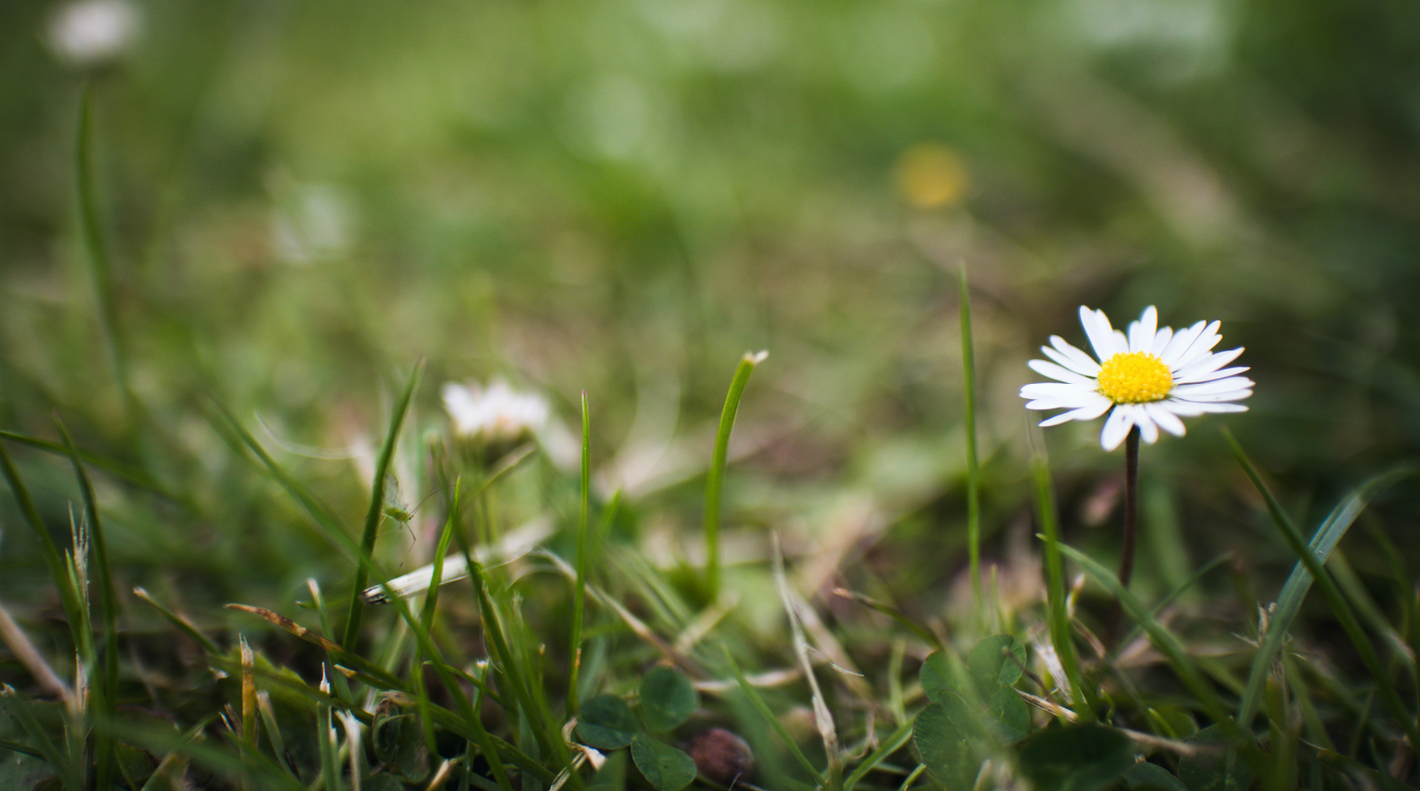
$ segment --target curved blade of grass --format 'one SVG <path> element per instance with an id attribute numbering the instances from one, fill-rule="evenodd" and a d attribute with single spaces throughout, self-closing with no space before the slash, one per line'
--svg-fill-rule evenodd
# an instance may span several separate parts
<path id="1" fill-rule="evenodd" d="M 144 471 L 83 450 L 77 450 L 78 457 L 92 467 L 100 469 L 129 483 L 174 501 L 182 501 L 179 497 L 169 492 Z M 53 454 L 69 457 L 69 451 L 64 445 L 17 432 L 6 430 L 0 430 L 0 439 L 8 440 Z"/>
<path id="2" fill-rule="evenodd" d="M 569 719 L 578 711 L 578 690 L 585 611 L 586 577 L 589 560 L 589 540 L 590 440 L 588 399 L 584 389 L 581 394 L 582 440 L 580 491 L 580 505 L 576 541 L 576 578 L 574 586 L 574 608 L 569 649 L 572 662 L 566 708 Z"/>
<path id="3" fill-rule="evenodd" d="M 878 601 L 866 595 L 840 587 L 835 589 L 833 593 L 841 597 L 850 599 L 891 618 L 910 631 L 929 645 L 941 651 L 945 646 L 940 638 L 925 626 L 914 621 L 901 611 L 887 604 Z"/>
<path id="4" fill-rule="evenodd" d="M 344 633 L 340 642 L 346 649 L 353 649 L 358 636 L 364 601 L 360 595 L 368 583 L 371 563 L 363 556 L 372 556 L 379 523 L 383 511 L 387 477 L 404 420 L 407 414 L 411 399 L 421 377 L 425 362 L 421 359 L 410 376 L 392 414 L 388 431 L 378 457 L 372 487 L 371 503 L 366 518 L 360 546 L 362 553 L 356 572 Z"/>
<path id="5" fill-rule="evenodd" d="M 1198 569 L 1183 582 L 1176 587 L 1157 604 L 1151 609 L 1156 619 L 1165 608 L 1211 571 L 1230 559 L 1230 553 L 1219 556 Z M 1116 646 L 1115 650 L 1128 645 L 1134 641 L 1142 630 L 1141 626 L 1137 624 Z"/>
<path id="6" fill-rule="evenodd" d="M 117 714 L 116 700 L 119 674 L 117 635 L 117 600 L 107 553 L 102 523 L 97 508 L 93 485 L 65 426 L 56 416 L 55 420 L 80 486 L 90 533 L 100 596 L 103 642 L 103 672 L 100 683 L 90 685 L 90 694 L 98 698 L 93 702 L 100 718 L 114 720 Z M 97 788 L 111 788 L 116 765 L 116 744 L 106 733 L 95 733 L 95 763 Z"/>
<path id="7" fill-rule="evenodd" d="M 913 721 L 909 720 L 905 722 L 876 750 L 864 759 L 846 779 L 844 785 L 844 791 L 853 791 L 857 783 L 885 759 L 902 747 L 911 739 L 913 731 Z"/>
<path id="8" fill-rule="evenodd" d="M 1303 564 L 1322 592 L 1333 613 L 1348 635 L 1376 684 L 1383 700 L 1413 744 L 1420 744 L 1420 730 L 1417 726 L 1414 714 L 1407 711 L 1392 680 L 1381 663 L 1375 650 L 1345 598 L 1314 552 L 1306 544 L 1299 531 L 1262 480 L 1256 469 L 1231 433 L 1224 430 L 1224 435 L 1248 477 L 1264 498 L 1273 521 L 1288 546 Z"/>
<path id="9" fill-rule="evenodd" d="M 1046 559 L 1051 640 L 1066 676 L 1066 681 L 1072 689 L 1072 699 L 1077 714 L 1085 721 L 1093 721 L 1096 704 L 1093 693 L 1086 684 L 1081 673 L 1073 641 L 1066 601 L 1066 592 L 1057 512 L 1048 464 L 1042 454 L 1032 460 L 1032 474 L 1035 486 L 1039 522 L 1043 530 L 1043 537 L 1046 547 Z"/>
<path id="10" fill-rule="evenodd" d="M 1227 721 L 1227 714 L 1218 695 L 1206 681 L 1198 667 L 1170 631 L 1157 621 L 1148 608 L 1123 586 L 1113 572 L 1084 553 L 1064 544 L 1059 544 L 1059 550 L 1073 560 L 1091 577 L 1119 599 L 1126 612 L 1142 627 L 1156 647 L 1164 655 L 1176 673 L 1211 717 L 1219 723 Z"/>
<path id="11" fill-rule="evenodd" d="M 795 758 L 820 787 L 824 787 L 824 778 L 804 754 L 795 741 L 745 676 L 726 647 L 721 646 L 726 661 L 737 682 L 751 704 L 760 714 L 785 744 Z"/>
<path id="12" fill-rule="evenodd" d="M 985 603 L 980 565 L 980 518 L 979 499 L 980 477 L 977 442 L 974 349 L 966 268 L 964 264 L 960 268 L 959 285 L 963 380 L 965 403 L 964 426 L 966 433 L 967 471 L 967 517 L 970 579 L 979 623 L 985 624 Z"/>
<path id="13" fill-rule="evenodd" d="M 82 771 L 76 773 L 76 768 L 52 741 L 19 695 L 13 688 L 7 685 L 0 685 L 0 708 L 7 710 L 12 718 L 19 724 L 34 746 L 60 777 L 65 791 L 84 791 L 82 780 Z"/>
<path id="14" fill-rule="evenodd" d="M 742 357 L 732 380 L 723 408 L 707 482 L 704 530 L 707 552 L 706 582 L 709 599 L 713 601 L 719 595 L 720 573 L 720 562 L 718 537 L 720 516 L 721 493 L 729 440 L 743 391 L 755 367 L 767 357 L 767 350 L 756 353 L 747 353 Z"/>
<path id="15" fill-rule="evenodd" d="M 1253 661 L 1247 685 L 1239 711 L 1238 720 L 1243 727 L 1250 727 L 1259 707 L 1269 669 L 1286 639 L 1289 629 L 1313 583 L 1313 577 L 1306 564 L 1299 560 L 1284 585 L 1268 621 L 1267 633 L 1263 635 Z M 1373 477 L 1351 492 L 1339 502 L 1317 530 L 1308 546 L 1309 554 L 1324 564 L 1330 554 L 1372 498 L 1378 493 L 1406 476 L 1417 472 L 1412 468 L 1398 468 Z"/>
<path id="16" fill-rule="evenodd" d="M 41 547 L 41 553 L 51 578 L 60 595 L 61 603 L 72 632 L 81 621 L 80 604 L 68 582 L 68 574 L 65 561 L 51 536 L 48 528 L 29 494 L 28 490 L 4 447 L 4 443 L 0 441 L 0 470 L 10 487 L 23 516 L 32 529 Z M 73 637 L 75 646 L 81 644 L 83 635 L 75 633 Z"/>

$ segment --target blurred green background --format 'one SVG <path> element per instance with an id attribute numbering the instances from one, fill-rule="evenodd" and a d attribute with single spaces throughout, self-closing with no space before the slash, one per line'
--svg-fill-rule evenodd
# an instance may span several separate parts
<path id="1" fill-rule="evenodd" d="M 420 356 L 429 359 L 414 430 L 443 430 L 438 382 L 501 376 L 546 394 L 569 426 L 582 388 L 592 400 L 595 463 L 604 492 L 668 470 L 703 471 L 725 387 L 741 352 L 769 348 L 741 407 L 726 515 L 730 539 L 772 526 L 851 558 L 859 550 L 894 599 L 936 589 L 964 563 L 963 449 L 957 269 L 969 267 L 980 376 L 988 532 L 997 535 L 1028 517 L 1025 457 L 1048 438 L 1070 540 L 1110 544 L 1079 532 L 1111 513 L 1121 459 L 1098 450 L 1098 423 L 1037 431 L 1017 395 L 1036 347 L 1056 333 L 1083 345 L 1077 306 L 1104 307 L 1120 326 L 1154 303 L 1167 325 L 1222 318 L 1225 349 L 1244 344 L 1257 386 L 1249 414 L 1189 422 L 1190 436 L 1145 449 L 1152 518 L 1182 525 L 1186 554 L 1158 547 L 1142 582 L 1172 579 L 1221 549 L 1243 549 L 1260 565 L 1289 566 L 1215 429 L 1228 424 L 1312 527 L 1348 486 L 1415 453 L 1420 440 L 1420 6 L 1379 0 L 752 0 L 440 1 L 135 0 L 136 35 L 122 54 L 87 68 L 60 57 L 51 30 L 62 4 L 8 0 L 0 13 L 0 427 L 53 438 L 56 410 L 87 449 L 141 468 L 190 501 L 181 509 L 104 489 L 130 583 L 159 574 L 146 566 L 206 568 L 218 547 L 245 554 L 288 589 L 321 560 L 317 542 L 279 528 L 302 518 L 233 459 L 202 415 L 209 392 L 273 445 L 340 452 L 378 441 L 399 384 Z M 91 86 L 94 181 L 109 274 L 96 278 L 80 232 L 75 151 L 83 85 Z M 695 480 L 644 487 L 642 528 L 694 535 L 702 496 Z M 357 523 L 364 485 L 348 460 L 282 455 Z M 61 521 L 73 480 L 59 462 L 17 450 L 50 514 Z M 0 562 L 40 578 L 7 498 Z M 100 305 L 108 303 L 116 333 L 107 345 Z M 429 488 L 401 481 L 412 503 Z M 1380 512 L 1407 517 L 1402 498 Z M 913 604 L 935 610 L 945 591 Z"/>

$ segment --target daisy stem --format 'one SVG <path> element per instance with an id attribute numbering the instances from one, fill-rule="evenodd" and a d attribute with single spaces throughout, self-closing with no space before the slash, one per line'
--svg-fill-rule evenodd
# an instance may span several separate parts
<path id="1" fill-rule="evenodd" d="M 972 590 L 980 623 L 985 625 L 985 607 L 980 566 L 980 518 L 979 499 L 980 477 L 977 447 L 974 352 L 966 267 L 964 263 L 960 270 L 960 282 L 959 286 L 962 353 L 965 400 L 965 419 L 967 458 L 967 510 L 969 565 Z"/>
<path id="2" fill-rule="evenodd" d="M 1132 577 L 1137 532 L 1138 512 L 1138 462 L 1140 431 L 1135 427 L 1130 430 L 1125 442 L 1125 465 L 1124 520 L 1119 571 L 1117 576 L 1121 586 L 1127 589 Z M 1105 645 L 1110 648 L 1114 645 L 1122 612 L 1121 602 L 1116 599 L 1110 610 L 1106 623 Z"/>

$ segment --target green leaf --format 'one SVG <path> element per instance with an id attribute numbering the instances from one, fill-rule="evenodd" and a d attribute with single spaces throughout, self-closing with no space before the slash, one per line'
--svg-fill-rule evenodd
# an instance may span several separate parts
<path id="1" fill-rule="evenodd" d="M 664 732 L 672 730 L 691 716 L 700 706 L 699 696 L 688 678 L 678 671 L 666 666 L 658 666 L 650 671 L 643 680 L 640 691 L 640 707 L 647 729 L 653 732 Z"/>
<path id="2" fill-rule="evenodd" d="M 429 752 L 420 720 L 414 712 L 404 710 L 392 700 L 387 699 L 378 705 L 371 726 L 371 739 L 376 757 L 384 764 L 390 773 L 410 782 L 421 782 L 430 772 Z"/>
<path id="3" fill-rule="evenodd" d="M 1179 778 L 1190 791 L 1241 791 L 1250 785 L 1254 776 L 1252 769 L 1231 750 L 1209 750 L 1182 757 L 1179 764 Z M 1221 746 L 1228 744 L 1228 737 L 1214 724 L 1202 730 L 1186 741 L 1190 744 Z"/>
<path id="4" fill-rule="evenodd" d="M 945 693 L 955 691 L 952 679 L 952 673 L 948 659 L 944 652 L 939 651 L 930 654 L 924 662 L 919 672 L 919 678 L 925 695 L 934 703 L 942 703 L 941 696 Z"/>
<path id="5" fill-rule="evenodd" d="M 1126 788 L 1132 791 L 1189 791 L 1188 787 L 1182 783 L 1179 779 L 1158 765 L 1143 762 L 1137 763 L 1124 774 L 1122 779 Z"/>
<path id="6" fill-rule="evenodd" d="M 922 762 L 931 774 L 950 791 L 973 788 L 983 758 L 982 751 L 983 736 L 977 723 L 977 716 L 959 695 L 949 690 L 942 690 L 937 701 L 925 708 L 917 717 L 914 724 L 913 740 Z"/>
<path id="7" fill-rule="evenodd" d="M 583 703 L 579 712 L 576 734 L 582 743 L 600 750 L 614 750 L 628 746 L 640 730 L 634 715 L 624 700 L 616 695 L 600 695 L 589 699 Z"/>
<path id="8" fill-rule="evenodd" d="M 1111 786 L 1135 764 L 1135 751 L 1129 738 L 1119 730 L 1096 724 L 1081 724 L 1047 729 L 1036 734 L 1021 746 L 1018 756 L 1018 765 L 1021 773 L 1032 781 L 1037 791 L 1094 791 Z"/>
<path id="9" fill-rule="evenodd" d="M 1012 686 L 1022 677 L 1026 654 L 1024 646 L 1012 635 L 998 634 L 983 639 L 973 648 L 968 657 L 967 664 L 973 678 L 983 697 L 989 697 L 999 688 Z"/>
<path id="10" fill-rule="evenodd" d="M 637 767 L 649 782 L 659 791 L 676 791 L 690 784 L 695 778 L 697 774 L 695 763 L 689 755 L 682 751 L 643 734 L 637 734 L 631 741 L 631 753 Z"/>
<path id="11" fill-rule="evenodd" d="M 30 789 L 47 778 L 54 777 L 56 773 L 47 761 L 19 752 L 8 752 L 0 762 L 0 788 L 13 789 Z M 0 753 L 7 752 L 0 749 Z"/>
<path id="12" fill-rule="evenodd" d="M 998 689 L 987 699 L 989 716 L 997 736 L 1001 741 L 1012 743 L 1022 740 L 1030 733 L 1030 709 L 1013 687 L 1006 686 Z"/>

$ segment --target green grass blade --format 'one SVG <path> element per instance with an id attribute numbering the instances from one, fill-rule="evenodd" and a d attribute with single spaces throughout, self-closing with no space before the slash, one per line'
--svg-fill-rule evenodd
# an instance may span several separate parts
<path id="1" fill-rule="evenodd" d="M 1057 512 L 1048 464 L 1043 455 L 1039 455 L 1032 461 L 1032 472 L 1035 488 L 1038 517 L 1046 547 L 1047 589 L 1051 640 L 1071 688 L 1077 715 L 1085 721 L 1093 720 L 1096 703 L 1081 674 L 1072 635 L 1066 602 L 1066 591 Z"/>
<path id="2" fill-rule="evenodd" d="M 129 483 L 174 501 L 182 501 L 179 497 L 171 493 L 144 471 L 86 451 L 78 450 L 78 456 L 90 466 L 104 471 Z M 69 451 L 64 445 L 13 431 L 0 430 L 0 438 L 60 456 L 69 457 Z"/>
<path id="3" fill-rule="evenodd" d="M 900 610 L 863 594 L 843 588 L 837 588 L 832 592 L 836 595 L 850 599 L 891 618 L 929 645 L 938 650 L 942 650 L 946 647 L 941 638 L 925 626 L 913 620 Z"/>
<path id="4" fill-rule="evenodd" d="M 844 785 L 844 791 L 853 791 L 857 783 L 879 764 L 893 753 L 900 749 L 911 739 L 913 731 L 913 721 L 905 722 L 876 750 L 864 759 L 846 779 Z"/>
<path id="5" fill-rule="evenodd" d="M 707 479 L 704 531 L 707 553 L 706 582 L 708 597 L 712 601 L 718 597 L 720 581 L 719 528 L 722 484 L 726 465 L 729 440 L 743 391 L 755 367 L 767 357 L 767 351 L 756 353 L 747 353 L 742 357 L 732 380 L 724 405 L 717 433 L 711 465 Z"/>
<path id="6" fill-rule="evenodd" d="M 1153 644 L 1164 656 L 1180 679 L 1207 713 L 1226 734 L 1242 743 L 1244 758 L 1251 762 L 1262 759 L 1248 735 L 1230 719 L 1220 697 L 1205 679 L 1198 666 L 1178 641 L 1129 590 L 1124 587 L 1113 572 L 1087 555 L 1067 545 L 1059 544 L 1060 551 L 1072 559 L 1092 578 L 1117 597 L 1125 612 L 1143 627 Z"/>
<path id="7" fill-rule="evenodd" d="M 979 502 L 980 476 L 977 441 L 974 349 L 966 266 L 962 264 L 959 275 L 960 317 L 965 408 L 964 426 L 966 433 L 967 471 L 967 519 L 970 579 L 979 623 L 985 624 L 985 601 L 980 566 L 980 513 Z"/>
<path id="8" fill-rule="evenodd" d="M 95 294 L 102 335 L 115 383 L 130 410 L 137 405 L 129 387 L 115 304 L 111 262 L 100 223 L 93 160 L 93 93 L 92 82 L 85 82 L 81 99 L 76 152 L 76 170 L 80 223 Z M 130 421 L 137 413 L 130 412 Z"/>
<path id="9" fill-rule="evenodd" d="M 66 757 L 49 737 L 28 707 L 13 688 L 6 684 L 0 686 L 0 707 L 8 712 L 30 739 L 33 746 L 53 768 L 61 779 L 65 791 L 86 791 L 82 780 L 82 770 L 76 773 L 76 768 Z"/>
<path id="10" fill-rule="evenodd" d="M 582 441 L 579 518 L 577 525 L 577 538 L 576 577 L 574 589 L 574 608 L 569 648 L 571 665 L 567 704 L 567 717 L 575 716 L 578 709 L 578 685 L 580 672 L 582 639 L 584 626 L 586 582 L 589 554 L 590 446 L 589 413 L 587 394 L 583 389 L 581 399 L 582 429 Z"/>
<path id="11" fill-rule="evenodd" d="M 1231 558 L 1228 553 L 1217 557 L 1194 572 L 1170 592 L 1151 609 L 1156 618 L 1161 614 L 1163 610 L 1205 576 Z M 1142 627 L 1137 624 L 1115 647 L 1116 651 L 1134 641 L 1142 631 Z"/>
<path id="12" fill-rule="evenodd" d="M 96 693 L 95 703 L 100 719 L 115 720 L 117 714 L 116 701 L 119 670 L 117 636 L 117 599 L 108 558 L 105 539 L 92 482 L 80 459 L 71 437 L 63 423 L 56 418 L 57 426 L 66 447 L 80 487 L 90 534 L 100 597 L 100 608 L 102 621 L 103 671 L 99 684 L 91 684 L 91 694 Z M 116 762 L 114 740 L 101 731 L 95 734 L 95 763 L 97 788 L 107 789 L 112 785 Z"/>
<path id="13" fill-rule="evenodd" d="M 1407 711 L 1389 674 L 1381 664 L 1378 655 L 1345 598 L 1312 550 L 1308 548 L 1299 531 L 1262 480 L 1259 474 L 1231 433 L 1224 430 L 1224 434 L 1248 477 L 1264 498 L 1273 521 L 1289 548 L 1298 557 L 1322 592 L 1333 613 L 1348 635 L 1376 684 L 1382 699 L 1410 739 L 1412 744 L 1420 744 L 1420 732 L 1413 713 Z"/>
<path id="14" fill-rule="evenodd" d="M 59 592 L 62 606 L 72 631 L 75 645 L 81 644 L 84 636 L 75 631 L 81 620 L 81 608 L 72 588 L 67 582 L 68 575 L 64 558 L 51 536 L 47 526 L 35 505 L 24 483 L 5 448 L 4 443 L 0 441 L 0 471 L 4 476 L 26 521 L 30 526 L 40 544 L 41 552 L 51 578 Z"/>
<path id="15" fill-rule="evenodd" d="M 134 587 L 133 594 L 138 598 L 153 606 L 168 622 L 199 645 L 211 656 L 217 656 L 223 653 L 219 646 L 212 640 L 202 633 L 189 621 L 158 602 L 142 587 Z"/>
<path id="16" fill-rule="evenodd" d="M 358 638 L 364 602 L 360 594 L 367 586 L 372 565 L 366 556 L 372 556 L 378 528 L 383 510 L 387 477 L 404 420 L 407 414 L 411 399 L 421 377 L 425 361 L 420 360 L 411 374 L 393 412 L 387 434 L 377 459 L 369 509 L 367 513 L 360 546 L 362 550 L 355 576 L 345 628 L 340 644 L 348 649 L 353 649 Z"/>
<path id="17" fill-rule="evenodd" d="M 755 709 L 765 720 L 785 744 L 795 758 L 821 788 L 826 784 L 821 772 L 806 757 L 793 738 L 747 679 L 727 648 L 723 648 L 724 657 L 739 686 Z"/>
<path id="18" fill-rule="evenodd" d="M 1287 638 L 1288 633 L 1314 580 L 1306 562 L 1299 560 L 1282 588 L 1269 619 L 1267 633 L 1263 635 L 1253 660 L 1246 689 L 1239 710 L 1238 721 L 1244 728 L 1249 727 L 1258 710 L 1269 670 Z M 1413 468 L 1399 468 L 1375 476 L 1358 487 L 1341 500 L 1318 528 L 1307 548 L 1309 556 L 1324 564 L 1332 551 L 1373 497 L 1381 491 L 1405 477 L 1416 472 Z"/>

